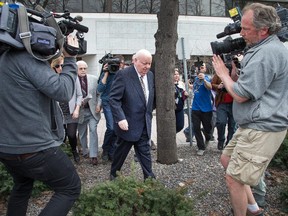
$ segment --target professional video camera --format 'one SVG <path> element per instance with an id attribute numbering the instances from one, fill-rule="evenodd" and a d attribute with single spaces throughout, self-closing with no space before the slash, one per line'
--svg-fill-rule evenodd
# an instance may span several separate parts
<path id="1" fill-rule="evenodd" d="M 236 7 L 230 10 L 229 9 L 229 13 L 231 18 L 234 22 L 227 25 L 224 29 L 224 31 L 216 35 L 217 39 L 227 36 L 222 42 L 215 41 L 210 43 L 212 50 L 213 54 L 220 55 L 223 60 L 226 64 L 230 65 L 232 60 L 235 55 L 241 54 L 246 46 L 246 42 L 245 41 L 242 37 L 234 39 L 229 35 L 240 33 L 241 29 L 241 22 L 242 14 L 239 8 L 237 7 Z"/>
<path id="2" fill-rule="evenodd" d="M 42 61 L 49 60 L 58 56 L 64 45 L 67 52 L 72 55 L 81 54 L 86 53 L 87 43 L 84 39 L 84 35 L 83 34 L 88 32 L 88 27 L 79 24 L 80 20 L 79 16 L 74 18 L 70 17 L 70 13 L 66 11 L 64 14 L 54 14 L 45 10 L 37 4 L 34 9 L 25 8 L 23 5 L 15 3 L 16 4 L 7 4 L 0 2 L 0 21 L 1 25 L 0 32 L 0 49 L 2 53 L 6 48 L 21 49 L 26 49 L 33 57 Z M 73 32 L 76 29 L 76 35 L 78 39 L 80 48 L 77 48 L 67 45 L 65 36 Z M 65 18 L 58 22 L 56 22 L 55 18 Z"/>
<path id="3" fill-rule="evenodd" d="M 64 20 L 59 21 L 58 24 L 64 36 L 66 36 L 73 32 L 75 30 L 77 31 L 76 34 L 79 44 L 79 51 L 76 53 L 79 55 L 85 54 L 87 51 L 87 42 L 88 41 L 84 40 L 84 33 L 86 33 L 89 31 L 88 27 L 79 24 L 83 19 L 83 17 L 79 15 L 73 18 L 70 16 L 70 12 L 67 10 L 65 10 L 63 14 L 58 14 L 54 13 L 53 16 L 56 18 L 64 18 Z M 67 44 L 65 42 L 64 46 L 66 50 L 67 48 Z"/>
<path id="4" fill-rule="evenodd" d="M 240 33 L 241 29 L 241 21 L 242 15 L 240 9 L 237 7 L 229 10 L 230 17 L 233 19 L 234 23 L 229 24 L 225 27 L 224 31 L 216 35 L 218 39 L 228 35 L 222 42 L 214 41 L 216 42 L 210 42 L 213 54 L 220 55 L 225 63 L 229 64 L 233 59 L 235 55 L 238 55 L 243 53 L 246 46 L 246 43 L 242 37 L 234 39 L 229 35 Z M 277 34 L 278 38 L 283 42 L 288 41 L 288 9 L 281 7 L 278 3 L 278 5 L 275 9 L 280 19 L 282 26 L 280 30 Z"/>
<path id="5" fill-rule="evenodd" d="M 105 55 L 99 60 L 99 63 L 103 65 L 108 64 L 107 72 L 108 71 L 110 73 L 115 73 L 119 70 L 121 61 L 120 58 L 116 58 L 110 53 L 109 53 Z"/>

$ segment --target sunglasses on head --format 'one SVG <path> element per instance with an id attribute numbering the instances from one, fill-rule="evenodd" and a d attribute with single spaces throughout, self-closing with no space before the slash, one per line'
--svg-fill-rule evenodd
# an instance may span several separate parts
<path id="1" fill-rule="evenodd" d="M 63 68 L 63 64 L 58 64 L 54 66 L 57 70 L 60 66 Z"/>

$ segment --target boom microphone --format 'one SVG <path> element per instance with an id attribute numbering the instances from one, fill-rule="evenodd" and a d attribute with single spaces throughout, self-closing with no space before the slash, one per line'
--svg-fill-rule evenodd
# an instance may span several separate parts
<path id="1" fill-rule="evenodd" d="M 67 26 L 69 28 L 74 29 L 80 32 L 87 33 L 89 30 L 89 28 L 85 26 L 81 25 L 80 24 L 71 22 L 66 20 L 61 20 L 63 21 L 59 21 L 61 22 Z"/>
<path id="2" fill-rule="evenodd" d="M 79 15 L 75 16 L 75 18 L 73 20 L 78 23 L 78 22 L 82 22 L 83 18 L 82 16 Z"/>
<path id="3" fill-rule="evenodd" d="M 222 32 L 216 35 L 217 39 L 224 37 L 227 35 L 225 32 Z"/>

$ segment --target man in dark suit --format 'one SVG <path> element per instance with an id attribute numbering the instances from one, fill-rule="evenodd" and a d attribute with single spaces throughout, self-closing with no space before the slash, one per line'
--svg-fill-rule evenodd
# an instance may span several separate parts
<path id="1" fill-rule="evenodd" d="M 110 179 L 114 179 L 116 176 L 116 172 L 120 170 L 132 146 L 134 145 L 135 152 L 138 158 L 144 174 L 144 179 L 150 177 L 155 178 L 154 174 L 152 171 L 152 165 L 149 141 L 151 134 L 151 126 L 154 96 L 154 76 L 150 69 L 152 61 L 152 56 L 149 51 L 142 49 L 135 54 L 134 64 L 124 69 L 117 72 L 113 81 L 110 93 L 110 103 L 114 121 L 114 129 L 117 136 L 117 146 L 114 155 L 114 159 L 111 166 Z"/>

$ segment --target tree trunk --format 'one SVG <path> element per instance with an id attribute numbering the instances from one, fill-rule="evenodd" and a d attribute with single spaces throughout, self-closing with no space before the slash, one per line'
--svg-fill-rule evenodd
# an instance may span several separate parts
<path id="1" fill-rule="evenodd" d="M 112 0 L 105 0 L 104 12 L 107 13 L 112 13 Z"/>
<path id="2" fill-rule="evenodd" d="M 155 66 L 155 75 L 156 97 L 157 139 L 157 161 L 163 164 L 172 164 L 178 161 L 177 153 L 176 134 L 175 111 L 175 104 L 174 93 L 175 89 L 173 80 L 176 54 L 176 44 L 178 39 L 177 28 L 177 24 L 179 13 L 179 0 L 161 0 L 160 12 L 157 14 L 158 20 L 158 30 L 154 36 L 156 41 Z"/>

